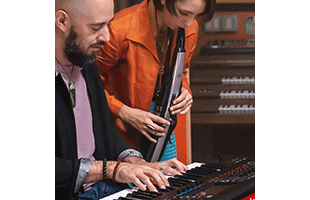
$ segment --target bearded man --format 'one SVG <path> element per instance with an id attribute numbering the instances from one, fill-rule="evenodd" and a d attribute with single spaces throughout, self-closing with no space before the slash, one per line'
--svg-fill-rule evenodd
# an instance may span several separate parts
<path id="1" fill-rule="evenodd" d="M 185 165 L 175 159 L 154 163 L 149 163 L 144 160 L 139 152 L 129 147 L 115 131 L 111 124 L 109 111 L 103 85 L 95 63 L 100 46 L 109 40 L 108 26 L 114 15 L 114 5 L 113 0 L 55 0 L 55 118 L 56 136 L 55 172 L 56 199 L 99 199 L 125 188 L 127 183 L 132 183 L 143 190 L 149 189 L 156 192 L 155 184 L 164 189 L 169 183 L 163 173 L 178 174 L 186 171 Z"/>

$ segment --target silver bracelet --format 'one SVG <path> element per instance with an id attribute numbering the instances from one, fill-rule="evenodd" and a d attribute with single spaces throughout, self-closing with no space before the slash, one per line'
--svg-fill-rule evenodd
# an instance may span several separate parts
<path id="1" fill-rule="evenodd" d="M 127 157 L 138 157 L 142 159 L 143 159 L 143 158 L 142 154 L 138 151 L 133 149 L 128 149 L 124 151 L 118 156 L 117 160 L 121 160 L 122 161 Z"/>

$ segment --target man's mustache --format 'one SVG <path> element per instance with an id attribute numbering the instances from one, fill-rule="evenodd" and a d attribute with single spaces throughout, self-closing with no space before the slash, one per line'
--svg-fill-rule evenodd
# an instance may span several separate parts
<path id="1" fill-rule="evenodd" d="M 106 43 L 103 41 L 99 41 L 95 43 L 90 45 L 90 47 L 95 47 L 104 45 Z"/>

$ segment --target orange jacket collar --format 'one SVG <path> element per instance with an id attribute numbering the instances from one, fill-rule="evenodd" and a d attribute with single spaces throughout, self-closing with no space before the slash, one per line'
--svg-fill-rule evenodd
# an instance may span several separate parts
<path id="1" fill-rule="evenodd" d="M 126 37 L 126 39 L 136 42 L 143 45 L 144 46 L 152 53 L 154 57 L 158 60 L 157 50 L 156 47 L 156 42 L 151 29 L 151 25 L 148 8 L 147 5 L 147 0 L 144 0 L 134 13 L 133 13 L 129 30 L 128 31 Z"/>

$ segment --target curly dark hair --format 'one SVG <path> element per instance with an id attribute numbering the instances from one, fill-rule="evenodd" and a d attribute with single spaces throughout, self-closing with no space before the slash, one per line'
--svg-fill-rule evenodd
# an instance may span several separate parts
<path id="1" fill-rule="evenodd" d="M 206 16 L 206 21 L 210 21 L 214 15 L 215 5 L 216 0 L 205 0 L 206 2 L 206 7 L 203 13 L 200 14 L 200 16 Z M 175 8 L 175 2 L 180 0 L 166 0 L 166 4 L 167 9 L 171 14 L 176 15 L 177 15 Z M 165 7 L 161 4 L 161 0 L 153 0 L 154 4 L 156 9 L 161 10 Z M 151 0 L 147 0 L 149 1 Z"/>

